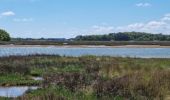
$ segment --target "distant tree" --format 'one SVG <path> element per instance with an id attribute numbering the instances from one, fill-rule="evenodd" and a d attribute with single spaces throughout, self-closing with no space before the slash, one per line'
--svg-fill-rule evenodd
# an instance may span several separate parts
<path id="1" fill-rule="evenodd" d="M 114 35 L 115 41 L 129 41 L 130 39 L 129 35 L 124 33 L 118 33 Z"/>
<path id="2" fill-rule="evenodd" d="M 10 37 L 9 33 L 8 33 L 4 30 L 0 29 L 0 41 L 10 41 Z"/>

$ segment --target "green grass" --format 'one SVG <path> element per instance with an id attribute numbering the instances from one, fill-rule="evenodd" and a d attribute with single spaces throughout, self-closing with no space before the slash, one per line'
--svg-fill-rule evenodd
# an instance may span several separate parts
<path id="1" fill-rule="evenodd" d="M 17 74 L 8 74 L 6 75 L 0 75 L 0 86 L 24 86 L 39 85 L 40 83 L 40 81 L 36 81 L 30 78 L 32 77 L 28 76 L 25 76 Z"/>
<path id="2" fill-rule="evenodd" d="M 44 72 L 45 74 L 45 69 L 37 68 L 32 68 L 31 72 L 29 73 L 33 76 L 42 76 L 43 74 Z"/>

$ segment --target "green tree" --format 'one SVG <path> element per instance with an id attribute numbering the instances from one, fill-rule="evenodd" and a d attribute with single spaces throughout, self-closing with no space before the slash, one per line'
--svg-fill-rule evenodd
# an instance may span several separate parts
<path id="1" fill-rule="evenodd" d="M 142 32 L 120 32 L 118 33 L 112 33 L 101 35 L 90 35 L 82 36 L 78 36 L 73 40 L 84 41 L 170 41 L 170 35 L 160 34 L 162 33 L 158 34 L 154 34 Z"/>
<path id="2" fill-rule="evenodd" d="M 0 41 L 10 41 L 10 37 L 9 33 L 8 33 L 4 30 L 0 29 Z"/>

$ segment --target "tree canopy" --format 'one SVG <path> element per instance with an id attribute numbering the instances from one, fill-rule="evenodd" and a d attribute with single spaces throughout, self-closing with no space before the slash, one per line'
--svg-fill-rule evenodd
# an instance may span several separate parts
<path id="1" fill-rule="evenodd" d="M 0 29 L 0 41 L 10 41 L 10 37 L 9 33 L 8 33 L 4 30 Z"/>
<path id="2" fill-rule="evenodd" d="M 170 41 L 170 35 L 156 34 L 147 33 L 143 32 L 120 32 L 118 33 L 112 33 L 101 35 L 90 35 L 82 36 L 78 36 L 75 38 L 74 39 L 74 40 L 81 41 Z"/>

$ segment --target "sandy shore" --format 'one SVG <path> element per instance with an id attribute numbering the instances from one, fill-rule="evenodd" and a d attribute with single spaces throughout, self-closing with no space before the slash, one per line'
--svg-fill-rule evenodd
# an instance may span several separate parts
<path id="1" fill-rule="evenodd" d="M 116 46 L 112 46 L 98 45 L 61 45 L 63 46 L 55 45 L 0 45 L 0 49 L 1 48 L 5 47 L 3 48 L 8 47 L 10 48 L 11 46 L 12 48 L 17 47 L 56 47 L 71 48 L 170 48 L 170 46 L 166 46 L 154 45 L 126 45 Z"/>

